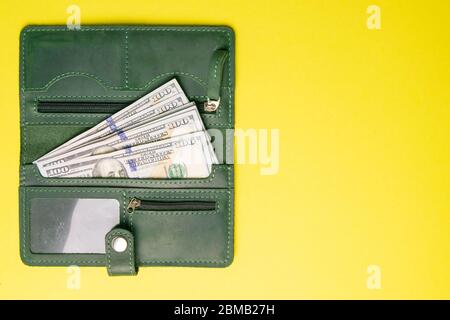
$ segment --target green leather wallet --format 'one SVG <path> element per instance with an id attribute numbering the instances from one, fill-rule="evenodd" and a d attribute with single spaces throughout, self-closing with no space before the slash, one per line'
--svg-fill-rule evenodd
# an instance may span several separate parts
<path id="1" fill-rule="evenodd" d="M 20 186 L 20 249 L 22 260 L 29 265 L 52 266 L 106 266 L 110 275 L 134 275 L 139 266 L 176 266 L 221 267 L 229 265 L 233 258 L 234 186 L 233 149 L 235 54 L 234 33 L 229 27 L 185 26 L 83 26 L 78 30 L 68 30 L 66 26 L 27 26 L 22 30 L 20 40 L 20 103 L 21 125 Z M 195 179 L 56 178 L 44 178 L 32 162 L 74 136 L 84 131 L 172 78 L 176 78 L 190 99 L 196 102 L 205 125 L 212 138 L 220 164 L 214 165 L 210 177 Z"/>

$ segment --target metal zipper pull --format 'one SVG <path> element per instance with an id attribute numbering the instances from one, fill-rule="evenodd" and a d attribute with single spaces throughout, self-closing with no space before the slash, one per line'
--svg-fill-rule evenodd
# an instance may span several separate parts
<path id="1" fill-rule="evenodd" d="M 140 207 L 141 205 L 141 200 L 136 198 L 132 198 L 129 202 L 127 208 L 128 213 L 132 214 L 133 212 L 134 214 L 135 209 Z"/>
<path id="2" fill-rule="evenodd" d="M 228 51 L 220 49 L 215 51 L 212 56 L 210 62 L 208 74 L 207 93 L 207 101 L 204 102 L 204 110 L 207 112 L 214 112 L 218 109 L 220 102 L 220 98 L 221 84 L 225 67 L 225 62 L 228 56 Z"/>
<path id="3" fill-rule="evenodd" d="M 204 102 L 204 110 L 207 112 L 214 112 L 218 109 L 220 102 L 220 96 L 218 100 L 212 100 L 208 98 L 207 101 Z"/>

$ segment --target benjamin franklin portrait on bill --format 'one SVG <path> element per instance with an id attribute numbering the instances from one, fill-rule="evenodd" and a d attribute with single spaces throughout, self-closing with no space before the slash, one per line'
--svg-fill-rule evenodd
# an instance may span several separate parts
<path id="1" fill-rule="evenodd" d="M 95 165 L 92 173 L 93 177 L 117 177 L 126 178 L 128 177 L 126 169 L 124 167 L 120 161 L 116 159 L 110 158 L 106 158 L 108 159 L 102 159 L 98 161 Z"/>

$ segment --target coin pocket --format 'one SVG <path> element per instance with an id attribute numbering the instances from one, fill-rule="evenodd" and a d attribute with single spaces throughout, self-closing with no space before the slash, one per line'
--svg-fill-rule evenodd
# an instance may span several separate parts
<path id="1" fill-rule="evenodd" d="M 207 190 L 178 190 L 172 191 L 150 190 L 133 190 L 127 193 L 127 209 L 126 220 L 135 238 L 136 244 L 136 256 L 140 265 L 165 265 L 186 266 L 191 265 L 221 267 L 229 265 L 231 261 L 233 246 L 232 216 L 231 212 L 232 204 L 232 190 Z"/>
<path id="2" fill-rule="evenodd" d="M 21 184 L 25 186 L 49 186 L 96 187 L 144 188 L 155 189 L 172 189 L 195 188 L 207 189 L 208 188 L 228 188 L 233 186 L 234 180 L 234 166 L 231 164 L 213 164 L 211 174 L 205 178 L 183 178 L 175 179 L 171 178 L 163 179 L 140 179 L 118 178 L 51 178 L 43 177 L 35 164 L 27 164 L 21 166 Z"/>

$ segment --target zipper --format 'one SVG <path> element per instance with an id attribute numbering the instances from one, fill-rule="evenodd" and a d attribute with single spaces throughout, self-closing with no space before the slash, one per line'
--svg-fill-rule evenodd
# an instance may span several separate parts
<path id="1" fill-rule="evenodd" d="M 37 111 L 41 113 L 101 113 L 110 114 L 117 112 L 130 104 L 127 102 L 116 102 L 88 101 L 38 101 L 37 106 Z"/>
<path id="2" fill-rule="evenodd" d="M 203 106 L 205 112 L 216 112 L 220 104 L 220 96 L 221 84 L 224 70 L 225 62 L 228 57 L 228 51 L 224 50 L 216 50 L 213 54 L 210 62 L 208 74 L 207 99 L 204 103 Z"/>
<path id="3" fill-rule="evenodd" d="M 197 211 L 216 210 L 216 201 L 163 201 L 143 200 L 136 198 L 132 198 L 129 202 L 127 207 L 127 211 L 131 214 L 138 210 L 159 211 Z"/>
<path id="4" fill-rule="evenodd" d="M 216 100 L 212 100 L 208 97 L 206 101 L 204 103 L 204 108 L 205 112 L 212 113 L 212 112 L 216 112 L 219 106 L 220 102 L 220 97 Z"/>

